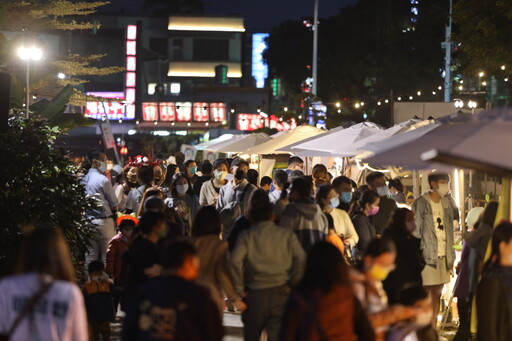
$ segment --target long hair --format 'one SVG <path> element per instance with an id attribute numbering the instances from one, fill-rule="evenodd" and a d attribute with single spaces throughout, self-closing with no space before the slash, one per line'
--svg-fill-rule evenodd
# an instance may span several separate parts
<path id="1" fill-rule="evenodd" d="M 327 185 L 322 185 L 318 187 L 316 194 L 316 200 L 319 206 L 323 209 L 326 204 L 325 205 L 324 200 L 326 200 L 330 193 L 332 189 L 333 191 L 333 186 L 326 184 Z"/>
<path id="2" fill-rule="evenodd" d="M 358 213 L 362 213 L 365 208 L 367 203 L 368 204 L 372 204 L 377 201 L 379 197 L 377 193 L 371 190 L 366 190 L 361 194 L 360 198 L 352 203 L 350 208 L 349 210 L 349 214 L 351 217 Z"/>
<path id="3" fill-rule="evenodd" d="M 178 179 L 182 178 L 186 179 L 188 185 L 188 189 L 186 193 L 186 194 L 190 195 L 194 195 L 193 187 L 189 178 L 185 173 L 177 173 L 173 176 L 169 191 L 170 193 L 173 198 L 177 197 L 177 195 L 176 184 Z"/>
<path id="4" fill-rule="evenodd" d="M 319 289 L 324 293 L 328 293 L 334 286 L 348 283 L 348 266 L 338 248 L 327 242 L 318 242 L 311 249 L 307 257 L 306 267 L 304 276 L 298 287 L 299 292 L 306 296 Z"/>
<path id="5" fill-rule="evenodd" d="M 494 225 L 497 212 L 499 203 L 496 201 L 492 201 L 487 204 L 487 205 L 482 213 L 481 217 L 480 218 L 480 223 L 483 223 L 492 228 Z"/>
<path id="6" fill-rule="evenodd" d="M 17 273 L 35 272 L 39 274 L 46 274 L 51 276 L 56 280 L 61 280 L 75 283 L 76 281 L 73 265 L 71 259 L 71 255 L 66 242 L 60 229 L 52 228 L 37 228 L 26 236 L 22 243 L 17 265 L 16 270 Z"/>
<path id="7" fill-rule="evenodd" d="M 192 229 L 192 236 L 198 237 L 208 235 L 220 235 L 222 228 L 220 216 L 218 212 L 214 207 L 210 206 L 203 206 L 197 213 Z"/>
<path id="8" fill-rule="evenodd" d="M 392 214 L 390 223 L 388 227 L 389 229 L 410 235 L 411 233 L 407 230 L 406 221 L 408 214 L 414 214 L 409 209 L 405 208 L 396 208 Z"/>
<path id="9" fill-rule="evenodd" d="M 137 216 L 142 216 L 142 214 L 146 211 L 145 206 L 147 199 L 154 196 L 159 196 L 163 201 L 164 195 L 160 188 L 154 187 L 149 187 L 144 193 L 142 197 L 138 212 L 137 211 Z"/>

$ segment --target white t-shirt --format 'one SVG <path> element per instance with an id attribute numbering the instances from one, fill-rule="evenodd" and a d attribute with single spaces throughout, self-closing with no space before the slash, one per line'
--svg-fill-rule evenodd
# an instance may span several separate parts
<path id="1" fill-rule="evenodd" d="M 344 235 L 344 240 L 348 242 L 351 246 L 355 246 L 358 243 L 359 239 L 358 235 L 348 214 L 343 210 L 335 208 L 329 213 L 333 219 L 335 230 L 337 235 Z"/>
<path id="2" fill-rule="evenodd" d="M 438 203 L 434 203 L 431 199 L 430 201 L 432 212 L 433 220 L 438 243 L 438 257 L 442 257 L 446 256 L 446 233 L 444 221 L 444 208 L 441 199 Z M 438 219 L 440 219 L 441 225 L 444 227 L 443 230 L 439 229 L 439 224 Z"/>
<path id="3" fill-rule="evenodd" d="M 72 283 L 58 280 L 53 282 L 47 293 L 36 304 L 32 312 L 23 318 L 11 336 L 10 341 L 88 341 L 87 318 L 82 294 L 78 286 Z M 34 273 L 25 273 L 18 275 L 7 277 L 0 281 L 0 333 L 8 333 L 15 320 L 23 309 L 24 305 L 40 290 L 39 276 Z"/>

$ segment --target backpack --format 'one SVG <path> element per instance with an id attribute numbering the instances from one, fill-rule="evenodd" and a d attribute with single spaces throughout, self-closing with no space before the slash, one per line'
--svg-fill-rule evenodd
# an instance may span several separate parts
<path id="1" fill-rule="evenodd" d="M 240 199 L 237 197 L 235 189 L 235 199 L 224 206 L 219 212 L 221 221 L 223 226 L 222 235 L 222 240 L 227 240 L 232 227 L 237 218 L 243 215 L 244 213 L 243 201 L 246 194 L 253 186 L 251 184 L 247 184 L 243 190 Z"/>

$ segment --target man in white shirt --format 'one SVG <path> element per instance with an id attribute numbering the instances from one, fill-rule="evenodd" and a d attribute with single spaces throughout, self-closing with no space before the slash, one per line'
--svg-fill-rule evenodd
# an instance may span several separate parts
<path id="1" fill-rule="evenodd" d="M 276 170 L 274 173 L 273 180 L 273 184 L 275 189 L 269 193 L 269 199 L 272 204 L 274 204 L 280 199 L 283 188 L 286 183 L 287 183 L 288 177 L 285 171 L 281 170 Z"/>
<path id="2" fill-rule="evenodd" d="M 114 237 L 116 233 L 113 218 L 113 211 L 117 209 L 118 203 L 111 181 L 104 175 L 107 169 L 106 154 L 98 151 L 93 151 L 87 155 L 92 166 L 82 180 L 81 183 L 85 188 L 86 195 L 91 196 L 97 199 L 98 207 L 85 214 L 92 219 L 92 222 L 98 231 L 98 237 L 90 241 L 91 245 L 86 255 L 85 264 L 86 270 L 89 263 L 95 260 L 101 259 L 105 264 L 106 260 L 106 253 L 109 240 Z"/>

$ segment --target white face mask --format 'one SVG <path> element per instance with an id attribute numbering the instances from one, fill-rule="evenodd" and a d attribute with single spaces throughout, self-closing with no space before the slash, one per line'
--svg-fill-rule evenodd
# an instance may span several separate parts
<path id="1" fill-rule="evenodd" d="M 416 325 L 421 326 L 426 326 L 430 324 L 431 322 L 432 316 L 432 312 L 430 309 L 429 311 L 423 312 L 418 313 L 418 315 L 416 315 L 415 322 Z"/>
<path id="2" fill-rule="evenodd" d="M 443 197 L 449 193 L 449 185 L 447 184 L 439 184 L 439 186 L 437 190 L 438 194 Z"/>
<path id="3" fill-rule="evenodd" d="M 107 163 L 103 161 L 99 161 L 100 165 L 98 166 L 98 170 L 103 173 L 105 173 L 107 169 Z"/>
<path id="4" fill-rule="evenodd" d="M 184 184 L 182 185 L 176 185 L 176 189 L 179 194 L 185 194 L 188 190 L 188 184 Z"/>
<path id="5" fill-rule="evenodd" d="M 390 192 L 388 186 L 384 185 L 383 186 L 377 187 L 376 192 L 377 190 L 377 194 L 381 197 L 388 196 Z"/>
<path id="6" fill-rule="evenodd" d="M 224 180 L 228 174 L 228 172 L 226 171 L 221 171 L 215 170 L 214 173 L 215 178 L 218 180 Z"/>

